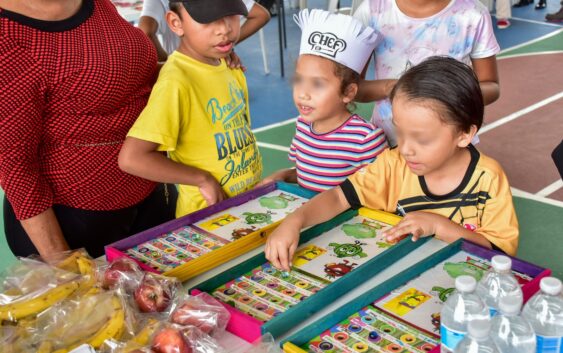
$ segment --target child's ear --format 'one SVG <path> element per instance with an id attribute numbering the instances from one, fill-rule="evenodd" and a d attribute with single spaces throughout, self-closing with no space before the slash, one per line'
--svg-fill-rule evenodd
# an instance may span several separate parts
<path id="1" fill-rule="evenodd" d="M 343 101 L 346 105 L 347 104 L 353 101 L 358 91 L 358 84 L 354 83 L 350 83 L 346 88 L 343 95 Z"/>
<path id="2" fill-rule="evenodd" d="M 471 125 L 469 132 L 461 132 L 459 136 L 458 144 L 458 147 L 463 148 L 467 147 L 472 141 L 478 130 L 476 125 Z"/>
<path id="3" fill-rule="evenodd" d="M 167 11 L 166 16 L 166 21 L 169 27 L 174 33 L 180 37 L 184 36 L 184 31 L 182 25 L 181 19 L 178 14 L 172 11 Z"/>

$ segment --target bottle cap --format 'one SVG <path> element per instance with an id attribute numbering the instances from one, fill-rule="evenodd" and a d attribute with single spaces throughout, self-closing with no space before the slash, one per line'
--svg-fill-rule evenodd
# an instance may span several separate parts
<path id="1" fill-rule="evenodd" d="M 470 336 L 477 339 L 481 339 L 486 338 L 489 334 L 491 326 L 491 324 L 489 320 L 473 320 L 468 323 L 468 332 Z"/>
<path id="2" fill-rule="evenodd" d="M 455 289 L 461 292 L 473 292 L 475 289 L 477 284 L 475 278 L 472 277 L 467 275 L 461 275 L 463 276 L 458 276 L 455 280 Z"/>
<path id="3" fill-rule="evenodd" d="M 562 290 L 562 282 L 558 279 L 554 277 L 546 277 L 540 280 L 540 287 L 542 291 L 543 292 L 550 295 L 558 295 Z"/>
<path id="4" fill-rule="evenodd" d="M 512 265 L 512 261 L 509 257 L 502 255 L 497 255 L 491 258 L 493 259 L 491 260 L 493 269 L 497 271 L 506 271 L 510 270 Z"/>
<path id="5" fill-rule="evenodd" d="M 501 297 L 499 301 L 499 308 L 501 313 L 503 314 L 510 315 L 514 315 L 519 313 L 522 305 L 522 297 L 511 296 L 507 296 L 505 297 Z"/>

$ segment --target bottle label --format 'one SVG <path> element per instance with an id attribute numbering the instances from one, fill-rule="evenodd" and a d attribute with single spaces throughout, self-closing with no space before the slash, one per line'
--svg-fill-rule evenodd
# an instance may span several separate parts
<path id="1" fill-rule="evenodd" d="M 491 318 L 495 316 L 497 314 L 497 310 L 494 308 L 490 307 L 489 309 Z"/>
<path id="2" fill-rule="evenodd" d="M 450 329 L 443 325 L 441 325 L 440 329 L 441 341 L 444 346 L 453 351 L 458 344 L 463 338 L 465 336 L 466 332 L 457 331 Z"/>
<path id="3" fill-rule="evenodd" d="M 563 337 L 557 337 L 543 336 L 537 335 L 537 353 L 563 353 Z"/>

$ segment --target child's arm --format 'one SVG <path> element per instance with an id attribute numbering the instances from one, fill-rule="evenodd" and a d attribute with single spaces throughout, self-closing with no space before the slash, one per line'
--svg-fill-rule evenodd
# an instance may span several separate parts
<path id="1" fill-rule="evenodd" d="M 272 182 L 278 181 L 282 181 L 292 183 L 297 183 L 297 176 L 296 169 L 294 168 L 286 168 L 288 169 L 283 169 L 275 172 L 269 176 L 263 179 L 257 186 L 261 186 Z"/>
<path id="2" fill-rule="evenodd" d="M 242 42 L 244 40 L 252 35 L 262 28 L 270 19 L 270 15 L 268 11 L 264 7 L 257 3 L 254 4 L 248 13 L 246 20 L 241 27 L 240 32 L 238 43 Z"/>
<path id="3" fill-rule="evenodd" d="M 370 102 L 387 98 L 390 94 L 397 81 L 398 80 L 393 79 L 373 80 L 366 80 L 362 79 L 360 82 L 357 95 L 355 96 L 354 100 L 358 102 Z"/>
<path id="4" fill-rule="evenodd" d="M 288 216 L 272 234 L 268 236 L 265 248 L 265 253 L 266 257 L 275 267 L 280 268 L 286 271 L 290 271 L 290 265 L 299 241 L 299 236 L 301 229 L 321 223 L 328 220 L 350 208 L 350 205 L 340 187 L 336 187 L 319 194 Z"/>
<path id="5" fill-rule="evenodd" d="M 423 211 L 416 211 L 409 213 L 396 225 L 383 233 L 389 242 L 394 242 L 400 240 L 405 234 L 412 234 L 412 240 L 415 241 L 422 237 L 433 235 L 437 238 L 446 242 L 450 243 L 460 238 L 463 238 L 490 249 L 492 245 L 483 235 L 464 228 L 441 215 Z"/>
<path id="6" fill-rule="evenodd" d="M 497 67 L 496 56 L 486 57 L 488 58 L 476 59 L 472 59 L 472 67 L 479 81 L 483 97 L 484 103 L 486 105 L 493 103 L 499 98 L 500 94 L 499 80 Z"/>
<path id="7" fill-rule="evenodd" d="M 162 46 L 157 36 L 158 22 L 153 18 L 149 16 L 141 16 L 139 22 L 138 28 L 142 30 L 147 36 L 150 40 L 157 51 L 158 61 L 166 61 L 168 55 Z"/>
<path id="8" fill-rule="evenodd" d="M 209 172 L 193 167 L 178 163 L 167 158 L 163 152 L 158 151 L 158 144 L 151 142 L 131 137 L 127 137 L 120 152 L 118 159 L 119 166 L 124 172 L 150 180 L 163 183 L 170 183 L 197 186 L 209 206 L 225 199 L 226 195 L 217 181 Z"/>

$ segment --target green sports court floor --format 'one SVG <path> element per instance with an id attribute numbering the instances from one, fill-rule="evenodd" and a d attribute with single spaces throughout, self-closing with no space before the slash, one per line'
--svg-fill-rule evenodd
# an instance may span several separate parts
<path id="1" fill-rule="evenodd" d="M 507 171 L 515 195 L 514 200 L 520 225 L 520 245 L 518 253 L 519 258 L 553 270 L 554 275 L 563 279 L 563 187 L 548 154 L 562 137 L 563 125 L 560 114 L 563 110 L 563 29 L 559 28 L 549 34 L 502 52 L 499 58 L 499 68 L 501 75 L 501 99 L 487 109 L 486 125 L 478 148 L 501 162 Z M 289 120 L 255 129 L 263 157 L 266 176 L 277 169 L 290 166 L 287 157 L 288 147 L 294 132 L 294 120 Z M 10 265 L 15 259 L 6 245 L 4 236 L 0 234 L 0 271 Z M 358 105 L 357 112 L 364 117 L 370 117 L 372 105 Z M 514 148 L 519 145 L 525 145 L 523 152 Z M 4 232 L 0 216 L 0 233 Z M 515 151 L 519 153 L 518 158 L 510 154 Z M 541 130 L 536 128 L 540 124 Z"/>

